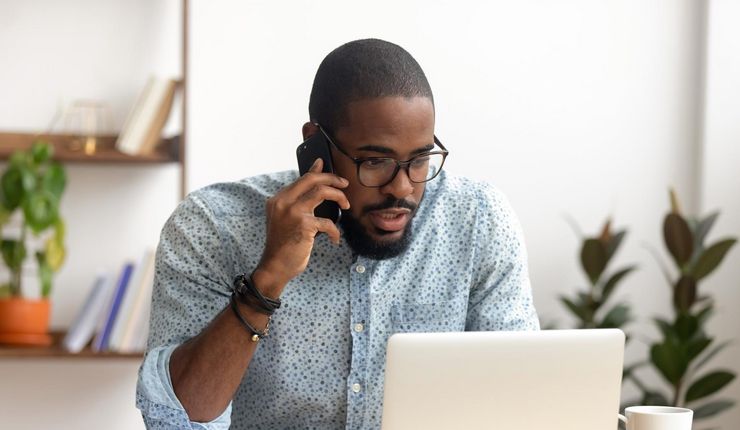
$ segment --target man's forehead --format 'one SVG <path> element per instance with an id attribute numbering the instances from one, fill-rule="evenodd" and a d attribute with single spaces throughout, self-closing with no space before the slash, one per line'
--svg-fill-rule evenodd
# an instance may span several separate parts
<path id="1" fill-rule="evenodd" d="M 345 124 L 337 130 L 337 138 L 357 149 L 370 145 L 387 147 L 395 152 L 405 152 L 426 146 L 433 142 L 434 126 L 434 109 L 431 99 L 424 97 L 397 97 L 393 96 L 361 100 L 352 102 L 347 106 Z M 402 147 L 397 146 L 403 143 Z"/>

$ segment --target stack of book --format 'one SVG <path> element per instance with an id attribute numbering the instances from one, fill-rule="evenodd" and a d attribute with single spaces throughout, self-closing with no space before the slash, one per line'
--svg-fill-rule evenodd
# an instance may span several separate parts
<path id="1" fill-rule="evenodd" d="M 175 94 L 179 84 L 176 80 L 152 77 L 148 81 L 142 92 L 141 92 L 126 119 L 120 134 L 116 142 L 116 150 L 131 155 L 146 155 L 151 154 L 162 140 L 162 131 L 170 115 L 175 98 Z"/>
<path id="2" fill-rule="evenodd" d="M 63 348 L 74 353 L 79 352 L 90 343 L 94 352 L 105 352 L 134 353 L 144 351 L 146 347 L 154 272 L 154 250 L 147 250 L 137 264 L 126 262 L 118 275 L 104 271 L 98 274 L 82 307 L 62 342 Z"/>

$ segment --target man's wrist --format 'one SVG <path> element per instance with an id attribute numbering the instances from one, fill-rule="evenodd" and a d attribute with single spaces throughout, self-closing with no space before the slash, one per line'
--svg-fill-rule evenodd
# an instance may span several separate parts
<path id="1" fill-rule="evenodd" d="M 279 298 L 288 280 L 283 280 L 273 274 L 274 273 L 268 269 L 258 266 L 252 274 L 252 281 L 254 282 L 254 286 L 266 297 L 273 299 Z"/>

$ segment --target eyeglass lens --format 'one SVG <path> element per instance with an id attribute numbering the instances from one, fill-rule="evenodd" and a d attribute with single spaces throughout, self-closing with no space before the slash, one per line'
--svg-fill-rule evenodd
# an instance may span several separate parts
<path id="1" fill-rule="evenodd" d="M 397 160 L 390 158 L 376 158 L 365 160 L 359 167 L 359 176 L 360 182 L 367 186 L 380 186 L 392 181 L 397 165 Z M 410 160 L 408 164 L 407 170 L 410 180 L 417 183 L 425 182 L 431 180 L 439 173 L 444 159 L 444 155 L 437 153 L 430 154 L 422 154 Z"/>

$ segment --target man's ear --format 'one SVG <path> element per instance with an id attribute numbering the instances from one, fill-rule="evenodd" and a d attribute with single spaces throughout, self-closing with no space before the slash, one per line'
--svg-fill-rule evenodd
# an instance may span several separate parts
<path id="1" fill-rule="evenodd" d="M 317 126 L 317 125 L 311 122 L 307 122 L 303 125 L 302 130 L 303 138 L 304 142 L 306 140 L 314 134 L 320 131 Z"/>

